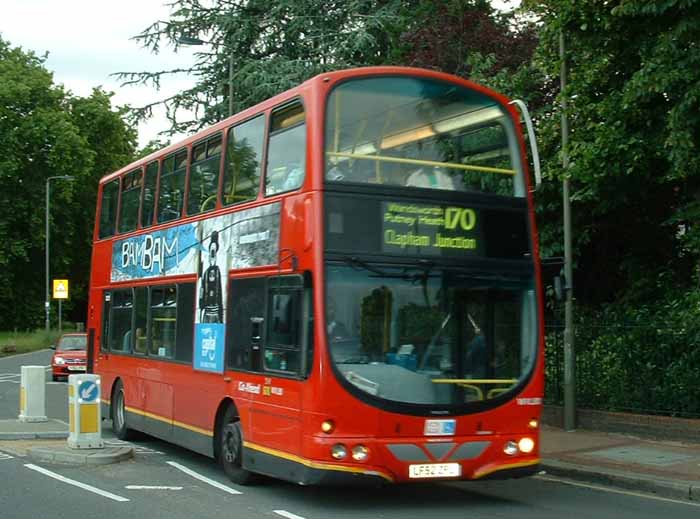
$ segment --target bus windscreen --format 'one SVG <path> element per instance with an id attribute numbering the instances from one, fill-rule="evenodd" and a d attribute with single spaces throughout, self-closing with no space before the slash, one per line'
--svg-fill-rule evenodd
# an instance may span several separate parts
<path id="1" fill-rule="evenodd" d="M 332 183 L 363 183 L 426 189 L 491 193 L 511 197 L 524 197 L 525 191 L 517 142 L 511 119 L 504 108 L 487 95 L 452 84 L 420 78 L 388 77 L 356 79 L 342 83 L 331 92 L 326 106 L 326 132 L 325 136 L 326 162 L 325 181 Z"/>

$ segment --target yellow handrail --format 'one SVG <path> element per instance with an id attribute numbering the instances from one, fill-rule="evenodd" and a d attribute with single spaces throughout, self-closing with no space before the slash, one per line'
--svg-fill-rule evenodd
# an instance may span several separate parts
<path id="1" fill-rule="evenodd" d="M 514 175 L 516 170 L 481 166 L 477 166 L 462 164 L 427 160 L 409 159 L 397 157 L 373 155 L 368 155 L 351 153 L 333 152 L 328 151 L 326 154 L 332 157 L 338 157 L 370 160 L 403 164 L 407 164 L 423 166 L 444 167 L 455 169 L 493 173 Z"/>
<path id="2" fill-rule="evenodd" d="M 481 384 L 485 385 L 492 384 L 490 385 L 501 384 L 514 384 L 518 382 L 518 379 L 432 379 L 432 383 L 442 383 L 465 384 Z"/>

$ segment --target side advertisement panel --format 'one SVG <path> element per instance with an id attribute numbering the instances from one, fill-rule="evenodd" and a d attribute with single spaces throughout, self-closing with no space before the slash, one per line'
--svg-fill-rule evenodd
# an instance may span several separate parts
<path id="1" fill-rule="evenodd" d="M 280 202 L 267 205 L 156 231 L 115 241 L 112 254 L 111 282 L 119 282 L 198 273 L 195 324 L 195 338 L 193 364 L 195 369 L 223 373 L 225 344 L 225 324 L 227 293 L 226 273 L 230 270 L 277 264 L 279 248 Z"/>

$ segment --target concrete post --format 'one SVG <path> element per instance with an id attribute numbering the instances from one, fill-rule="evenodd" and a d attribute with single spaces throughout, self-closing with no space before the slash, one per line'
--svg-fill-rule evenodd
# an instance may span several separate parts
<path id="1" fill-rule="evenodd" d="M 46 372 L 44 366 L 21 366 L 21 373 L 20 398 L 20 409 L 19 420 L 23 422 L 44 422 L 48 421 L 45 410 L 45 382 Z"/>

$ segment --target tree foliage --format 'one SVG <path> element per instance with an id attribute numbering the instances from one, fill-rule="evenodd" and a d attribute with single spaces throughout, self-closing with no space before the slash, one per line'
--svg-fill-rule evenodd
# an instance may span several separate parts
<path id="1" fill-rule="evenodd" d="M 697 146 L 700 129 L 698 110 L 700 77 L 692 72 L 700 61 L 700 1 L 609 2 L 561 0 L 529 1 L 525 5 L 541 18 L 537 62 L 549 77 L 559 76 L 559 33 L 563 31 L 570 73 L 565 94 L 569 100 L 571 175 L 577 269 L 577 297 L 588 302 L 658 298 L 652 279 L 669 272 L 667 289 L 693 287 L 693 267 L 700 252 L 700 231 L 697 226 L 699 165 Z M 544 120 L 542 139 L 549 143 L 559 140 L 559 123 L 555 117 Z M 547 154 L 552 161 L 561 163 L 555 155 Z"/>
<path id="2" fill-rule="evenodd" d="M 162 77 L 174 73 L 185 72 L 199 77 L 196 86 L 154 104 L 164 103 L 174 132 L 197 129 L 228 117 L 228 100 L 231 95 L 234 113 L 292 87 L 321 72 L 354 66 L 386 63 L 397 36 L 408 21 L 412 7 L 418 0 L 280 0 L 273 2 L 265 0 L 218 0 L 211 2 L 196 0 L 175 0 L 169 20 L 156 22 L 135 38 L 156 53 L 162 45 L 171 45 L 177 49 L 187 41 L 204 43 L 194 65 L 188 68 L 151 72 L 124 72 L 118 75 L 126 80 L 126 84 L 141 83 L 159 86 Z M 195 120 L 180 120 L 181 108 L 196 113 Z M 137 117 L 148 116 L 154 105 L 143 106 Z"/>
<path id="3" fill-rule="evenodd" d="M 125 109 L 116 112 L 111 108 L 110 95 L 96 89 L 89 98 L 76 97 L 53 83 L 52 75 L 43 67 L 44 59 L 0 40 L 0 238 L 0 324 L 0 329 L 29 328 L 42 323 L 45 282 L 45 203 L 47 178 L 57 176 L 73 176 L 74 182 L 58 179 L 51 181 L 50 211 L 50 226 L 51 277 L 65 277 L 71 279 L 73 290 L 73 319 L 85 321 L 86 289 L 89 273 L 90 253 L 97 181 L 103 175 L 130 160 L 135 145 L 135 132 L 124 124 Z"/>

